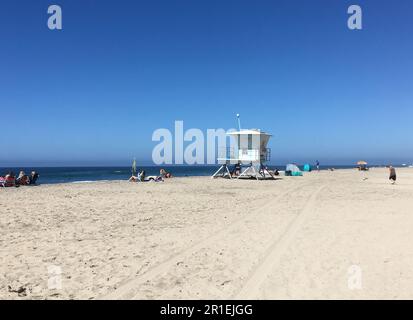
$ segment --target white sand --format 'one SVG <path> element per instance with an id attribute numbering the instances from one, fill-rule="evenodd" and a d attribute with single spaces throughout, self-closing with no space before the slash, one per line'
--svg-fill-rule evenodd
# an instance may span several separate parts
<path id="1" fill-rule="evenodd" d="M 398 169 L 398 185 L 389 185 L 387 169 L 374 169 L 368 173 L 346 170 L 306 174 L 303 178 L 283 177 L 277 181 L 212 180 L 208 178 L 176 178 L 163 183 L 134 184 L 123 182 L 53 185 L 0 189 L 0 298 L 25 299 L 77 299 L 120 298 L 135 299 L 186 298 L 193 299 L 242 298 L 277 299 L 321 298 L 340 299 L 413 298 L 413 169 Z M 51 281 L 60 279 L 48 273 L 49 266 L 61 267 L 61 289 L 49 288 Z"/>

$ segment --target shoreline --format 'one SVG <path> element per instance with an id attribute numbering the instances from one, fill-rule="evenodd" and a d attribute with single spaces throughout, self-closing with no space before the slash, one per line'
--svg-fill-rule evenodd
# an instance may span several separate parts
<path id="1" fill-rule="evenodd" d="M 90 180 L 92 179 L 80 180 L 68 181 L 50 182 L 46 182 L 42 183 L 41 178 L 41 170 L 40 175 L 39 183 L 35 186 L 48 185 L 73 184 L 79 184 L 99 182 L 116 182 L 127 181 L 128 178 L 122 179 L 108 179 L 106 178 Z M 199 175 L 195 174 L 191 175 L 192 174 L 173 176 L 173 179 L 180 178 L 212 177 L 214 170 L 211 170 L 211 174 L 203 174 Z M 334 171 L 349 170 L 353 170 L 357 171 L 357 167 L 337 168 L 331 167 Z M 387 167 L 385 166 L 372 166 L 368 168 L 371 170 L 384 169 Z M 393 166 L 398 170 L 403 169 L 413 169 L 408 166 Z M 331 172 L 330 168 L 322 168 L 319 172 L 323 172 L 327 171 Z M 303 172 L 304 175 L 314 172 L 318 170 L 314 169 L 310 172 Z M 285 170 L 280 170 L 280 177 L 284 177 L 283 172 Z M 96 168 L 94 167 L 78 167 L 83 169 L 92 168 Z M 186 167 L 187 169 L 191 168 L 190 166 Z M 26 185 L 21 187 L 27 187 Z M 47 169 L 47 167 L 44 168 Z"/>

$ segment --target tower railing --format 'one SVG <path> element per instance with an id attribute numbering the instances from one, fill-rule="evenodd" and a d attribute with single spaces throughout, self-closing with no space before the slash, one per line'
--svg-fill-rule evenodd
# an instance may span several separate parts
<path id="1" fill-rule="evenodd" d="M 271 160 L 271 148 L 266 148 L 263 153 L 262 150 L 256 149 L 240 149 L 232 147 L 223 147 L 218 149 L 218 159 L 234 160 L 235 162 L 238 160 L 248 162 L 266 162 Z M 242 152 L 239 151 L 242 150 Z"/>

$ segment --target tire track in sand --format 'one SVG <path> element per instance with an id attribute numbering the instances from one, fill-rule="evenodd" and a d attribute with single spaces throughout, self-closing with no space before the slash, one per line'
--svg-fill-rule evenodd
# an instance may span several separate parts
<path id="1" fill-rule="evenodd" d="M 185 257 L 190 255 L 198 251 L 204 247 L 214 243 L 232 229 L 237 227 L 244 222 L 251 218 L 251 215 L 246 214 L 245 216 L 235 221 L 216 232 L 216 233 L 201 240 L 172 256 L 155 266 L 151 268 L 143 274 L 126 281 L 113 291 L 97 299 L 102 300 L 132 299 L 136 293 L 132 292 L 141 284 L 154 278 L 159 275 L 167 272 L 169 268 L 180 261 Z M 267 210 L 283 197 L 289 193 L 306 186 L 309 184 L 304 184 L 300 185 L 295 185 L 285 190 L 272 200 L 263 206 L 255 215 L 258 215 Z"/>
<path id="2" fill-rule="evenodd" d="M 234 299 L 238 300 L 259 299 L 261 286 L 268 276 L 272 272 L 274 267 L 278 262 L 282 255 L 289 246 L 291 242 L 294 238 L 297 232 L 302 226 L 308 217 L 314 210 L 316 203 L 317 195 L 325 188 L 325 184 L 316 190 L 310 197 L 308 201 L 302 210 L 292 222 L 289 225 L 284 233 L 271 241 L 261 260 L 251 273 L 244 285 L 233 298 Z"/>

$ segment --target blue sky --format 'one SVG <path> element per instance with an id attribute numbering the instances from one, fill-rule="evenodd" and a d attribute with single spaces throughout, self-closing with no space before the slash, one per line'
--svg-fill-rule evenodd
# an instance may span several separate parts
<path id="1" fill-rule="evenodd" d="M 0 108 L 2 116 L 0 166 L 50 165 L 128 165 L 134 156 L 142 163 L 150 163 L 152 150 L 156 143 L 151 141 L 152 132 L 159 128 L 173 128 L 175 120 L 183 120 L 185 128 L 231 128 L 236 126 L 235 114 L 240 112 L 243 127 L 258 128 L 271 132 L 272 163 L 313 162 L 318 158 L 322 163 L 337 164 L 351 163 L 362 158 L 377 163 L 413 163 L 412 121 L 413 117 L 413 4 L 412 0 L 380 1 L 302 0 L 298 1 L 202 0 L 101 1 L 83 0 L 58 1 L 26 0 L 22 1 L 1 1 L 0 8 Z M 63 31 L 52 31 L 47 28 L 47 7 L 52 4 L 60 4 L 63 11 Z M 352 4 L 359 4 L 363 10 L 363 30 L 352 31 L 347 28 L 347 8 Z"/>

